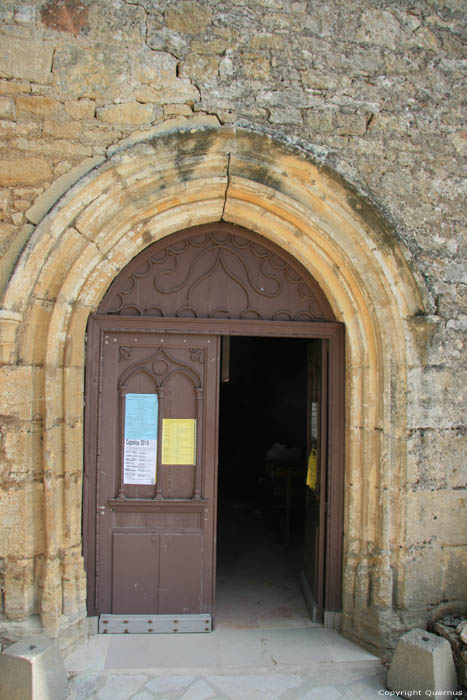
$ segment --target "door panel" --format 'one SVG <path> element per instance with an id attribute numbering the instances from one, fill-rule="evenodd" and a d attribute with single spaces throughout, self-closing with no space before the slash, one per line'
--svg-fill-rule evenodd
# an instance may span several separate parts
<path id="1" fill-rule="evenodd" d="M 307 406 L 308 422 L 307 438 L 308 456 L 314 451 L 315 464 L 311 466 L 309 485 L 306 490 L 303 581 L 304 594 L 313 621 L 322 622 L 324 599 L 324 572 L 326 511 L 327 439 L 327 429 L 328 359 L 327 340 L 310 342 L 307 353 L 307 367 L 308 385 Z"/>
<path id="2" fill-rule="evenodd" d="M 97 613 L 118 614 L 210 613 L 214 603 L 214 546 L 216 499 L 218 352 L 218 337 L 212 336 L 148 331 L 138 326 L 138 322 L 110 319 L 91 320 L 89 331 L 89 349 L 95 359 L 88 368 L 92 377 L 97 378 L 95 465 L 96 472 L 95 607 Z M 157 470 L 151 483 L 126 483 L 124 465 L 125 417 L 127 394 L 157 396 Z M 178 442 L 164 456 L 175 463 L 162 464 L 162 442 L 168 434 L 167 419 L 175 420 L 177 428 L 189 426 L 188 441 L 195 421 L 196 433 L 193 457 L 189 457 L 190 449 L 180 457 Z"/>
<path id="3" fill-rule="evenodd" d="M 112 593 L 113 613 L 120 613 L 133 614 L 144 613 L 156 609 L 158 600 L 158 584 L 159 536 L 149 532 L 135 533 L 113 532 L 113 546 Z M 141 558 L 146 563 L 143 570 L 139 569 Z M 134 572 L 139 570 L 138 578 L 134 576 Z"/>
<path id="4" fill-rule="evenodd" d="M 178 534 L 168 534 L 161 537 L 160 576 L 159 594 L 160 598 L 159 603 L 161 612 L 186 614 L 200 611 L 202 606 L 203 554 L 203 540 L 202 533 L 198 534 L 188 534 L 183 537 Z"/>

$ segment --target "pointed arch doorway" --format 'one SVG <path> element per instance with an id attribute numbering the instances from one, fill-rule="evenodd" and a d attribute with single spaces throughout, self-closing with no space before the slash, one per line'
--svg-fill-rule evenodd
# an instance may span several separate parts
<path id="1" fill-rule="evenodd" d="M 100 615 L 102 631 L 209 631 L 215 608 L 216 537 L 219 419 L 219 386 L 226 375 L 228 338 L 294 339 L 308 345 L 303 366 L 304 432 L 301 462 L 306 531 L 303 565 L 303 585 L 315 620 L 329 622 L 341 608 L 343 495 L 344 381 L 344 333 L 319 285 L 294 258 L 268 240 L 241 227 L 220 223 L 187 229 L 151 245 L 126 266 L 111 285 L 88 326 L 86 389 L 86 449 L 84 541 L 88 587 L 88 615 Z M 312 448 L 317 451 L 316 476 L 311 476 L 306 487 L 308 459 Z M 290 523 L 290 504 L 286 497 L 284 520 Z"/>

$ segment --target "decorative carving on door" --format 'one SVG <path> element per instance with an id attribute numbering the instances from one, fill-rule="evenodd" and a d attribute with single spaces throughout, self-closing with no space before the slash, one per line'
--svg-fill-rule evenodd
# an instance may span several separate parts
<path id="1" fill-rule="evenodd" d="M 333 389 L 330 418 L 338 445 L 343 444 L 343 411 L 340 391 L 343 386 L 343 333 L 319 285 L 292 256 L 268 240 L 241 227 L 220 223 L 183 230 L 151 245 L 124 268 L 107 291 L 96 314 L 89 320 L 86 389 L 85 553 L 88 576 L 88 614 L 203 614 L 212 612 L 214 606 L 217 431 L 218 427 L 217 397 L 219 388 L 221 336 L 242 335 L 330 338 Z M 133 478 L 135 445 L 123 441 L 128 404 L 147 401 L 149 417 L 151 401 L 156 406 L 154 424 L 158 423 L 156 469 L 153 479 L 148 458 Z M 335 527 L 337 545 L 325 555 L 334 556 L 338 572 L 341 559 L 341 519 Z M 344 451 L 335 449 L 333 458 L 341 470 Z M 151 400 L 135 398 L 147 394 Z"/>
<path id="2" fill-rule="evenodd" d="M 87 541 L 87 561 L 89 573 L 88 603 L 91 612 L 119 615 L 206 615 L 213 610 L 215 558 L 214 534 L 216 505 L 215 478 L 216 454 L 217 388 L 219 341 L 217 337 L 144 328 L 141 321 L 108 316 L 90 319 L 88 330 L 89 356 L 87 418 L 89 434 L 89 468 L 85 479 L 93 485 L 87 488 L 88 520 L 86 526 L 94 535 L 92 541 Z M 152 448 L 155 452 L 154 481 L 151 472 Z"/>
<path id="3" fill-rule="evenodd" d="M 178 356 L 171 352 L 165 347 L 160 347 L 148 355 L 141 357 L 142 346 L 122 345 L 119 348 L 119 362 L 124 361 L 129 362 L 134 356 L 139 354 L 139 358 L 124 368 L 118 383 L 118 391 L 120 398 L 120 404 L 121 422 L 123 418 L 124 396 L 131 391 L 134 380 L 138 381 L 138 375 L 145 374 L 147 379 L 152 380 L 153 391 L 159 396 L 160 416 L 165 416 L 165 405 L 176 390 L 177 380 L 177 374 L 187 379 L 184 383 L 185 401 L 187 406 L 192 406 L 193 417 L 198 421 L 202 419 L 202 408 L 203 390 L 201 374 L 190 365 L 188 360 L 202 364 L 201 373 L 204 373 L 204 358 L 205 354 L 203 348 L 178 348 L 174 351 Z M 198 458 L 198 467 L 193 466 L 193 490 L 192 499 L 197 500 L 201 499 L 199 462 Z M 168 495 L 165 491 L 163 480 L 163 471 L 159 469 L 154 495 L 155 499 L 160 500 Z M 129 497 L 134 497 L 136 488 L 123 485 L 120 473 L 118 496 L 119 500 Z M 198 439 L 198 450 L 202 451 L 202 444 Z M 184 355 L 188 361 L 182 360 Z"/>
<path id="4" fill-rule="evenodd" d="M 319 286 L 300 265 L 284 251 L 265 239 L 239 227 L 220 223 L 185 230 L 152 245 L 127 266 L 110 287 L 99 308 L 99 313 L 129 316 L 271 320 L 284 321 L 334 321 L 334 315 Z"/>

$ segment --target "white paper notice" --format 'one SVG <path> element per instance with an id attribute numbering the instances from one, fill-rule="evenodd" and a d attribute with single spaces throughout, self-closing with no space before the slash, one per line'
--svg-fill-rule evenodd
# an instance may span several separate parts
<path id="1" fill-rule="evenodd" d="M 126 439 L 124 451 L 124 484 L 155 484 L 155 471 L 157 447 L 157 440 L 136 440 Z"/>
<path id="2" fill-rule="evenodd" d="M 158 412 L 158 398 L 156 394 L 127 394 L 125 398 L 125 425 L 124 448 L 124 484 L 139 484 L 154 485 L 156 480 L 157 438 Z"/>

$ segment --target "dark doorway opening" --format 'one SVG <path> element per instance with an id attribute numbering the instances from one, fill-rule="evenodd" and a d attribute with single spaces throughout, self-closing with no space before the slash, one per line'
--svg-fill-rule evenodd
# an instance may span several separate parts
<path id="1" fill-rule="evenodd" d="M 308 358 L 310 345 L 320 345 L 320 340 L 231 336 L 223 341 L 222 373 L 220 391 L 217 551 L 217 590 L 216 623 L 251 628 L 272 625 L 287 625 L 298 626 L 311 623 L 300 588 L 300 577 L 304 567 L 304 543 L 309 497 L 307 486 L 308 458 L 312 442 L 309 370 Z"/>

